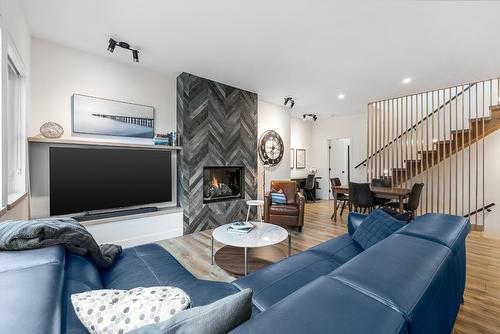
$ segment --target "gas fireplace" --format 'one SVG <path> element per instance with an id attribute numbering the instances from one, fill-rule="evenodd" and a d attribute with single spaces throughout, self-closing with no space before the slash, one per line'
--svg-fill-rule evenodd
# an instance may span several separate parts
<path id="1" fill-rule="evenodd" d="M 228 167 L 204 167 L 203 172 L 203 187 L 204 203 L 231 200 L 244 198 L 244 167 L 230 166 Z"/>

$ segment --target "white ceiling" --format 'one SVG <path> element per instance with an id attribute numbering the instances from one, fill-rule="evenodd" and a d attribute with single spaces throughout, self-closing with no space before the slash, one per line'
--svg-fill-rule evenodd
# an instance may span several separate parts
<path id="1" fill-rule="evenodd" d="M 316 113 L 321 118 L 364 111 L 369 101 L 497 76 L 500 72 L 500 6 L 500 2 L 462 1 L 431 2 L 361 1 L 252 0 L 248 1 L 226 0 L 148 0 L 22 0 L 33 36 L 130 63 L 130 53 L 120 52 L 110 53 L 106 51 L 109 36 L 126 41 L 141 50 L 139 66 L 174 74 L 184 71 L 256 92 L 265 100 L 280 104 L 285 95 L 292 95 L 297 99 L 293 114 Z M 412 82 L 406 86 L 400 82 L 406 77 L 412 77 Z M 339 93 L 345 94 L 345 100 L 336 99 Z"/>

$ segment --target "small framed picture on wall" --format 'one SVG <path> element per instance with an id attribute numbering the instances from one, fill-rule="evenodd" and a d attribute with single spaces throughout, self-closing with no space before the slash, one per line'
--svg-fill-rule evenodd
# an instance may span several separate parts
<path id="1" fill-rule="evenodd" d="M 294 150 L 296 151 L 295 163 L 296 169 L 305 169 L 306 167 L 306 150 L 304 149 L 298 149 Z"/>
<path id="2" fill-rule="evenodd" d="M 292 147 L 290 150 L 290 169 L 293 169 L 294 167 L 295 159 L 294 150 Z"/>

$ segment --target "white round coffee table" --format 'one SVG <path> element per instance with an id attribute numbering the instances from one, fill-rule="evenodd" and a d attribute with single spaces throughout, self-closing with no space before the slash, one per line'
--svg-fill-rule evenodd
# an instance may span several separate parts
<path id="1" fill-rule="evenodd" d="M 211 263 L 214 264 L 214 243 L 217 241 L 226 245 L 245 249 L 244 250 L 244 275 L 248 275 L 248 248 L 256 248 L 274 245 L 288 239 L 288 256 L 291 256 L 291 234 L 284 228 L 277 225 L 253 221 L 251 223 L 255 225 L 254 229 L 247 233 L 241 233 L 228 232 L 227 228 L 231 225 L 229 223 L 216 228 L 212 233 L 211 256 Z"/>

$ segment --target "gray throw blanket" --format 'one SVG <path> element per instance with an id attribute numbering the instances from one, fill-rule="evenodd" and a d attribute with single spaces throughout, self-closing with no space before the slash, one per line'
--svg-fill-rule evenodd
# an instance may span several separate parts
<path id="1" fill-rule="evenodd" d="M 111 266 L 120 254 L 122 250 L 121 246 L 109 244 L 98 245 L 90 233 L 86 230 L 84 226 L 71 218 L 49 218 L 24 221 L 6 221 L 0 223 L 0 250 L 22 250 L 42 248 L 55 245 L 62 245 L 69 251 L 76 254 L 88 256 L 98 267 L 103 268 Z"/>

